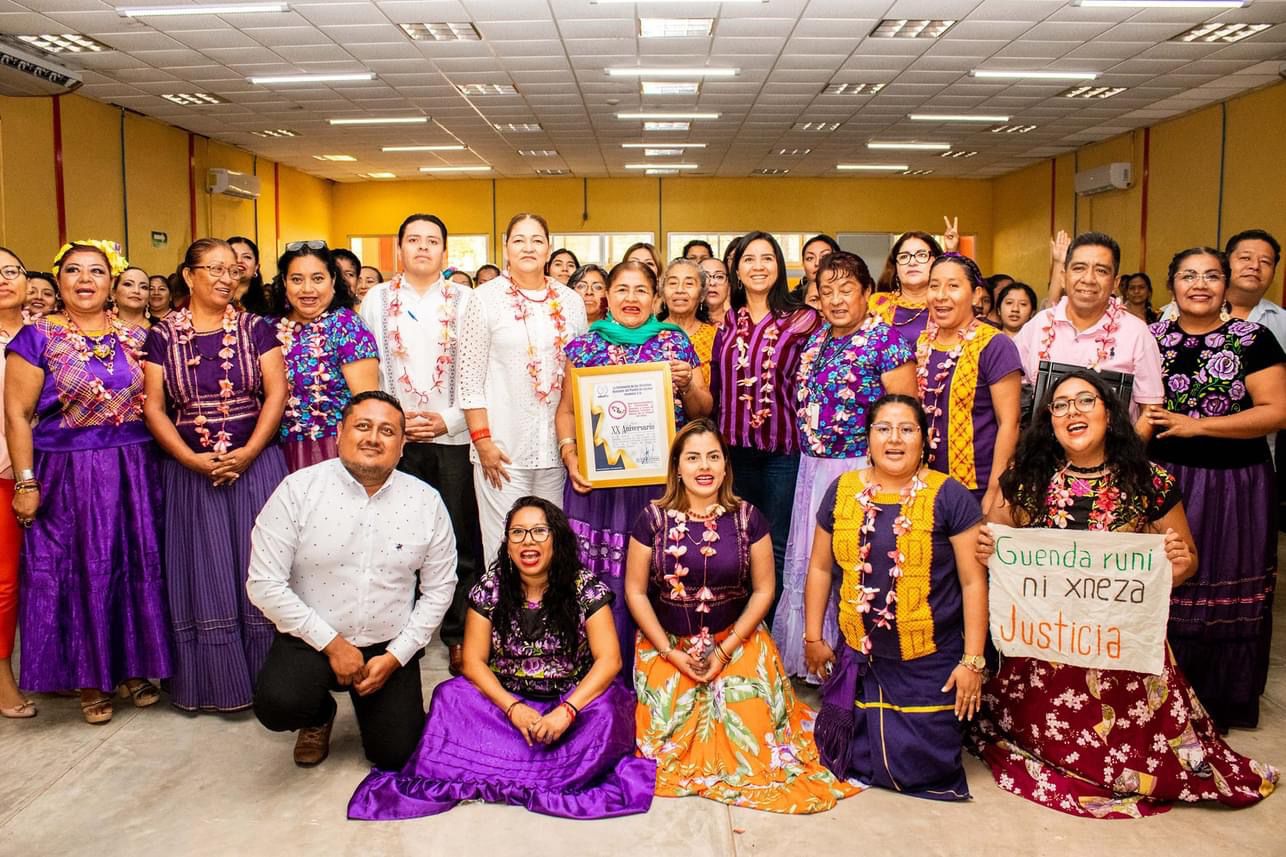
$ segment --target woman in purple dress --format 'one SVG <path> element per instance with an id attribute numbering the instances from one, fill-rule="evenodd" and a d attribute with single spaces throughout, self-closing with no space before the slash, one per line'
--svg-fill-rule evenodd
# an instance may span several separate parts
<path id="1" fill-rule="evenodd" d="M 146 342 L 146 401 L 143 412 L 152 434 L 169 455 L 160 468 L 165 501 L 165 563 L 177 661 L 170 687 L 173 705 L 185 710 L 237 711 L 251 706 L 254 681 L 274 636 L 274 627 L 248 600 L 245 586 L 250 554 L 250 534 L 256 515 L 287 471 L 281 450 L 274 443 L 288 393 L 281 347 L 268 320 L 239 310 L 231 303 L 235 284 L 233 251 L 226 242 L 206 238 L 191 244 L 178 270 L 191 292 L 191 304 L 153 327 Z"/>
<path id="2" fill-rule="evenodd" d="M 1178 309 L 1178 318 L 1159 322 L 1150 328 L 1160 344 L 1166 395 L 1165 408 L 1148 413 L 1155 434 L 1147 452 L 1176 478 L 1199 555 L 1206 559 L 1193 577 L 1172 591 L 1168 638 L 1175 658 L 1219 729 L 1256 727 L 1268 672 L 1273 598 L 1277 572 L 1277 544 L 1275 478 L 1266 436 L 1286 427 L 1286 357 L 1269 329 L 1245 320 L 1221 318 L 1229 277 L 1227 257 L 1213 248 L 1192 248 L 1173 256 L 1167 279 Z"/>
<path id="3" fill-rule="evenodd" d="M 277 337 L 282 346 L 290 391 L 279 433 L 288 468 L 291 472 L 338 456 L 336 437 L 343 410 L 354 394 L 379 388 L 378 347 L 374 337 L 360 317 L 349 308 L 353 299 L 346 280 L 341 274 L 330 251 L 322 241 L 289 243 L 277 263 L 278 279 L 272 290 Z"/>
<path id="4" fill-rule="evenodd" d="M 593 323 L 587 333 L 574 339 L 564 348 L 571 368 L 668 362 L 672 372 L 676 429 L 688 420 L 709 414 L 713 402 L 699 368 L 701 362 L 684 331 L 675 325 L 658 321 L 651 315 L 658 280 L 650 267 L 639 261 L 624 261 L 615 266 L 608 275 L 607 317 Z M 630 528 L 640 509 L 661 495 L 664 486 L 635 486 L 592 489 L 580 474 L 572 395 L 565 391 L 555 415 L 560 455 L 568 472 L 563 504 L 580 544 L 582 562 L 609 586 L 615 597 L 613 608 L 624 663 L 633 663 L 635 626 L 624 600 L 624 567 Z"/>
<path id="5" fill-rule="evenodd" d="M 577 559 L 577 542 L 562 511 L 547 500 L 529 495 L 517 501 L 505 520 L 506 541 L 493 564 L 470 592 L 464 644 L 463 675 L 437 685 L 419 747 L 400 772 L 374 770 L 358 788 L 349 805 L 349 818 L 372 820 L 404 819 L 440 813 L 467 799 L 523 806 L 532 811 L 567 818 L 603 818 L 646 812 L 652 803 L 656 763 L 634 756 L 634 698 L 619 675 L 622 666 L 610 609 L 613 593 Z"/>
<path id="6" fill-rule="evenodd" d="M 14 510 L 27 531 L 23 546 L 21 687 L 45 693 L 79 688 L 83 717 L 90 723 L 105 723 L 113 717 L 111 694 L 122 682 L 140 708 L 157 702 L 158 691 L 145 677 L 166 677 L 172 672 L 156 513 L 160 502 L 156 454 L 142 417 L 144 374 L 139 356 L 147 331 L 123 323 L 105 308 L 114 275 L 127 266 L 113 245 L 98 240 L 65 245 L 53 263 L 65 310 L 21 328 L 7 347 L 4 408 L 8 446 L 17 480 Z"/>

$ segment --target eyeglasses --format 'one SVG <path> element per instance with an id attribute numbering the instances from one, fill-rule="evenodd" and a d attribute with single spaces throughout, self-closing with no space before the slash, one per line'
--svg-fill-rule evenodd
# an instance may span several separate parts
<path id="1" fill-rule="evenodd" d="M 906 251 L 896 254 L 895 261 L 899 264 L 907 264 L 913 260 L 922 263 L 929 261 L 931 254 L 929 250 L 919 250 L 913 253 Z"/>
<path id="2" fill-rule="evenodd" d="M 530 534 L 532 541 L 536 543 L 542 543 L 548 540 L 552 531 L 550 527 L 543 525 L 539 525 L 531 527 L 512 527 L 508 530 L 507 534 L 509 542 L 517 544 L 525 541 L 527 536 Z"/>
<path id="3" fill-rule="evenodd" d="M 5 266 L 0 268 L 0 277 L 7 280 L 12 280 L 26 273 L 25 269 L 19 266 Z"/>
<path id="4" fill-rule="evenodd" d="M 710 282 L 726 282 L 728 278 L 726 274 L 721 272 L 713 272 L 707 274 L 707 280 Z"/>
<path id="5" fill-rule="evenodd" d="M 607 289 L 606 285 L 595 281 L 582 280 L 576 284 L 575 289 L 579 294 L 592 293 L 605 293 Z"/>
<path id="6" fill-rule="evenodd" d="M 1047 407 L 1052 416 L 1061 417 L 1067 415 L 1074 404 L 1077 412 L 1082 413 L 1087 413 L 1093 410 L 1100 397 L 1091 393 L 1082 393 L 1073 397 L 1054 399 Z"/>
<path id="7" fill-rule="evenodd" d="M 902 424 L 895 426 L 889 423 L 880 422 L 871 426 L 871 433 L 883 440 L 891 439 L 895 430 L 900 440 L 909 441 L 921 434 L 920 426 L 913 424 Z"/>
<path id="8" fill-rule="evenodd" d="M 309 240 L 305 241 L 288 242 L 285 246 L 286 252 L 298 252 L 306 247 L 312 250 L 320 250 L 328 248 L 325 240 Z"/>
<path id="9" fill-rule="evenodd" d="M 1176 280 L 1182 283 L 1186 286 L 1191 287 L 1199 280 L 1203 281 L 1206 285 L 1218 285 L 1224 282 L 1224 277 L 1221 271 L 1208 271 L 1202 274 L 1192 270 L 1186 270 L 1176 275 Z"/>
<path id="10" fill-rule="evenodd" d="M 204 269 L 208 272 L 210 276 L 217 280 L 223 278 L 225 275 L 230 274 L 235 277 L 242 269 L 237 266 L 228 266 L 221 264 L 216 264 L 212 265 L 195 265 L 189 266 L 193 269 Z"/>

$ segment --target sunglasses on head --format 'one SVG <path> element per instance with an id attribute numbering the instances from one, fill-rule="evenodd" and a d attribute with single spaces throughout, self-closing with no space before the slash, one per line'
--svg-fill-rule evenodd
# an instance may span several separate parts
<path id="1" fill-rule="evenodd" d="M 305 248 L 313 250 L 318 250 L 327 249 L 327 243 L 323 240 L 310 240 L 306 241 L 299 241 L 287 243 L 284 248 L 288 252 L 297 252 Z"/>

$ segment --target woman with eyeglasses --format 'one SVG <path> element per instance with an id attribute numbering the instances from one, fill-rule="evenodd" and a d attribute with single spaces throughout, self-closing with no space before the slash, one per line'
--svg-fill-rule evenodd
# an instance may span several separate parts
<path id="1" fill-rule="evenodd" d="M 552 252 L 546 265 L 546 275 L 565 285 L 571 285 L 569 281 L 572 275 L 581 268 L 578 258 L 572 251 L 566 248 L 558 248 Z"/>
<path id="2" fill-rule="evenodd" d="M 405 819 L 441 813 L 463 801 L 476 800 L 520 806 L 542 814 L 575 819 L 605 818 L 647 812 L 653 797 L 656 763 L 634 755 L 634 697 L 620 675 L 622 665 L 611 612 L 612 592 L 578 561 L 577 540 L 560 508 L 541 497 L 521 497 L 504 519 L 505 540 L 492 563 L 469 593 L 462 675 L 437 685 L 419 746 L 400 772 L 374 770 L 358 788 L 349 805 L 349 818 L 375 820 Z"/>
<path id="3" fill-rule="evenodd" d="M 910 343 L 916 343 L 929 322 L 928 297 L 929 268 L 932 261 L 942 254 L 942 249 L 934 237 L 926 232 L 910 231 L 900 236 L 891 249 L 876 290 L 870 299 L 871 311 L 886 323 L 891 325 Z"/>
<path id="4" fill-rule="evenodd" d="M 578 268 L 567 281 L 568 287 L 573 289 L 583 298 L 588 322 L 591 324 L 603 318 L 607 312 L 606 294 L 608 272 L 599 265 L 589 264 Z"/>
<path id="5" fill-rule="evenodd" d="M 1286 427 L 1286 356 L 1270 330 L 1254 323 L 1222 315 L 1230 270 L 1224 254 L 1210 247 L 1195 247 L 1174 255 L 1166 278 L 1178 309 L 1178 318 L 1152 325 L 1161 352 L 1166 404 L 1149 415 L 1154 432 L 1148 456 L 1173 474 L 1186 501 L 1186 514 L 1200 555 L 1219 560 L 1204 563 L 1194 576 L 1172 592 L 1169 637 L 1173 654 L 1219 729 L 1256 727 L 1268 670 L 1277 557 L 1275 475 L 1266 437 Z"/>
<path id="6" fill-rule="evenodd" d="M 805 659 L 810 672 L 826 676 L 815 734 L 824 763 L 837 775 L 932 800 L 965 800 L 970 796 L 962 761 L 962 723 L 979 712 L 988 618 L 986 571 L 975 555 L 981 516 L 977 500 L 958 481 L 927 467 L 927 416 L 917 398 L 886 393 L 866 411 L 871 466 L 844 473 L 831 484 L 818 509 L 805 595 Z M 833 649 L 823 634 L 823 618 L 835 578 L 839 578 L 839 645 Z"/>
<path id="7" fill-rule="evenodd" d="M 789 675 L 808 677 L 804 656 L 804 594 L 817 512 L 825 491 L 842 472 L 867 466 L 868 442 L 866 419 L 868 407 L 886 393 L 916 394 L 914 349 L 889 326 L 868 312 L 868 300 L 875 284 L 862 258 L 840 250 L 824 257 L 812 276 L 821 296 L 821 309 L 826 323 L 806 342 L 796 378 L 796 422 L 800 435 L 801 454 L 786 552 L 782 591 L 772 628 Z M 835 597 L 831 598 L 826 609 L 823 637 L 832 643 L 838 639 Z"/>
<path id="8" fill-rule="evenodd" d="M 1279 773 L 1270 766 L 1236 754 L 1219 737 L 1216 726 L 1166 646 L 1161 675 L 1081 667 L 1026 657 L 1004 657 L 997 673 L 983 688 L 984 710 L 971 737 L 1001 788 L 1047 807 L 1085 818 L 1136 818 L 1166 811 L 1172 802 L 1212 800 L 1234 808 L 1254 804 L 1273 791 Z M 1039 406 L 1018 445 L 1013 463 L 1000 480 L 1005 502 L 992 508 L 987 520 L 1011 526 L 1164 534 L 1164 548 L 1176 588 L 1197 569 L 1197 556 L 1176 481 L 1166 470 L 1148 461 L 1143 444 L 1134 431 L 1125 405 L 1095 371 L 1080 369 L 1060 380 Z M 995 548 L 993 535 L 985 527 L 978 539 L 979 561 L 988 562 Z"/>
<path id="9" fill-rule="evenodd" d="M 714 258 L 707 258 L 700 261 L 700 269 L 704 276 L 705 288 L 705 304 L 710 322 L 716 330 L 724 325 L 730 306 L 730 287 L 726 265 L 721 260 Z"/>
<path id="10" fill-rule="evenodd" d="M 661 310 L 657 317 L 679 327 L 686 333 L 699 360 L 703 377 L 708 387 L 714 340 L 717 328 L 708 322 L 706 303 L 706 277 L 699 262 L 684 258 L 678 258 L 671 261 L 660 280 Z"/>
<path id="11" fill-rule="evenodd" d="M 191 303 L 153 327 L 146 342 L 144 415 L 152 435 L 168 455 L 162 463 L 160 481 L 165 499 L 164 552 L 170 612 L 178 661 L 169 687 L 172 704 L 183 710 L 236 711 L 251 707 L 254 682 L 271 644 L 276 629 L 247 598 L 246 583 L 250 557 L 250 534 L 257 514 L 287 472 L 282 450 L 275 442 L 289 390 L 281 346 L 270 320 L 238 309 L 232 298 L 238 283 L 233 247 L 220 239 L 203 238 L 190 245 L 177 271 L 191 293 Z"/>
<path id="12" fill-rule="evenodd" d="M 146 329 L 152 326 L 147 314 L 149 294 L 149 279 L 147 273 L 141 268 L 130 266 L 115 278 L 112 293 L 112 304 L 117 317 L 124 323 Z"/>
<path id="13" fill-rule="evenodd" d="M 272 288 L 277 338 L 281 345 L 290 390 L 278 435 L 290 473 L 338 456 L 337 437 L 343 410 L 354 394 L 379 388 L 379 350 L 374 336 L 360 317 L 349 308 L 354 301 L 347 282 L 324 242 L 299 242 L 288 244 L 277 264 L 278 276 Z"/>
<path id="14" fill-rule="evenodd" d="M 32 718 L 37 712 L 35 704 L 21 694 L 12 670 L 11 659 L 14 646 L 19 608 L 19 563 L 22 535 L 13 506 L 15 495 L 15 476 L 4 433 L 3 410 L 0 410 L 0 716 L 16 719 Z M 0 247 L 0 346 L 7 346 L 27 323 L 23 313 L 28 281 L 24 264 L 11 250 Z M 0 361 L 0 406 L 3 401 L 5 361 Z"/>
<path id="15" fill-rule="evenodd" d="M 252 240 L 244 236 L 233 236 L 226 240 L 234 254 L 234 262 L 231 269 L 236 285 L 233 299 L 239 308 L 254 315 L 267 316 L 271 314 L 272 297 L 269 292 L 270 283 L 265 283 L 260 270 L 260 255 L 258 245 Z"/>
<path id="16" fill-rule="evenodd" d="M 727 445 L 710 419 L 692 421 L 673 438 L 664 495 L 640 510 L 630 533 L 625 590 L 628 606 L 640 630 L 633 672 L 638 702 L 636 720 L 638 753 L 657 762 L 656 794 L 669 797 L 695 795 L 733 805 L 781 813 L 802 814 L 826 811 L 858 789 L 832 776 L 820 763 L 813 739 L 813 710 L 798 700 L 764 621 L 774 598 L 773 556 L 768 524 L 758 509 L 734 493 Z"/>
<path id="17" fill-rule="evenodd" d="M 999 500 L 998 480 L 1013 454 L 1019 431 L 1022 362 L 1014 341 L 976 315 L 971 302 L 974 291 L 984 281 L 978 266 L 968 257 L 946 252 L 929 265 L 928 322 L 916 345 L 917 389 L 930 421 L 927 443 L 930 467 L 958 479 L 980 500 L 984 513 Z"/>
<path id="18" fill-rule="evenodd" d="M 88 240 L 63 245 L 53 262 L 65 310 L 10 332 L 4 380 L 4 413 L 9 457 L 16 476 L 12 509 L 23 526 L 20 685 L 27 690 L 46 693 L 79 690 L 81 714 L 88 724 L 102 724 L 113 718 L 113 695 L 121 684 L 137 708 L 156 704 L 160 694 L 147 678 L 166 678 L 176 665 L 171 656 L 157 521 L 161 504 L 156 452 L 143 421 L 144 369 L 141 362 L 146 330 L 122 322 L 106 307 L 113 279 L 129 265 L 113 242 Z M 18 279 L 3 271 L 6 286 Z"/>

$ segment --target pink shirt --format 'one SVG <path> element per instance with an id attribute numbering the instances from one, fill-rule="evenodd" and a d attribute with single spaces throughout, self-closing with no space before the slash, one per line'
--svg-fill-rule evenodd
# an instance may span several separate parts
<path id="1" fill-rule="evenodd" d="M 1095 361 L 1099 350 L 1098 339 L 1106 322 L 1106 314 L 1086 330 L 1078 332 L 1066 315 L 1068 299 L 1064 296 L 1055 307 L 1038 312 L 1019 332 L 1015 341 L 1022 358 L 1025 381 L 1034 385 L 1048 326 L 1052 320 L 1054 336 L 1047 360 L 1088 367 Z M 1144 321 L 1127 312 L 1122 312 L 1107 354 L 1097 368 L 1133 374 L 1134 380 L 1131 402 L 1131 417 L 1137 418 L 1140 405 L 1164 403 L 1164 395 L 1160 352 L 1157 344 Z"/>

